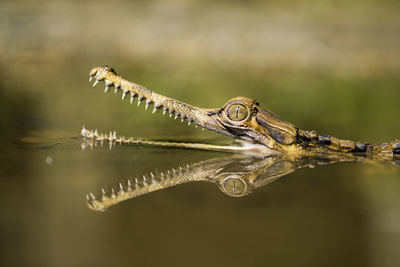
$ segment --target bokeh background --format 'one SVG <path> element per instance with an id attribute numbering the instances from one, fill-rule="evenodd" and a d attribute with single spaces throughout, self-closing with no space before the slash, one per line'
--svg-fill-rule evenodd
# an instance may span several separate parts
<path id="1" fill-rule="evenodd" d="M 215 135 L 203 132 L 132 106 L 110 93 L 103 94 L 102 85 L 92 88 L 87 79 L 91 66 L 110 65 L 122 76 L 168 96 L 202 107 L 218 107 L 231 97 L 242 95 L 257 99 L 264 106 L 302 129 L 313 129 L 339 137 L 380 143 L 400 137 L 400 1 L 197 1 L 191 0 L 143 1 L 14 1 L 2 0 L 0 4 L 0 119 L 2 152 L 0 187 L 0 262 L 2 266 L 86 266 L 91 265 L 188 266 L 218 265 L 327 266 L 399 266 L 400 230 L 400 173 L 396 167 L 388 165 L 375 166 L 353 163 L 332 165 L 312 170 L 301 170 L 243 199 L 230 199 L 211 184 L 184 185 L 133 200 L 100 215 L 85 207 L 85 194 L 127 177 L 219 155 L 215 153 L 130 147 L 81 151 L 79 133 L 82 125 L 106 132 L 114 130 L 123 135 L 189 140 L 214 139 Z"/>

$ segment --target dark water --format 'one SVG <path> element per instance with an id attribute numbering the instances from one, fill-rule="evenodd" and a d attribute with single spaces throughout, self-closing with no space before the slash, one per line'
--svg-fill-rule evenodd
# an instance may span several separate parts
<path id="1" fill-rule="evenodd" d="M 121 101 L 121 95 L 103 94 L 103 85 L 93 89 L 87 80 L 89 69 L 97 65 L 110 64 L 121 75 L 166 95 L 202 107 L 219 107 L 230 98 L 241 95 L 256 99 L 261 105 L 300 128 L 333 135 L 339 138 L 379 143 L 400 138 L 399 6 L 396 1 L 326 1 L 307 2 L 255 1 L 245 5 L 238 1 L 221 3 L 192 1 L 126 1 L 104 2 L 42 1 L 38 4 L 25 1 L 3 1 L 0 5 L 0 212 L 0 266 L 336 266 L 400 266 L 400 168 L 388 163 L 347 162 L 299 169 L 242 197 L 229 197 L 213 182 L 190 182 L 146 194 L 123 202 L 104 212 L 91 211 L 87 206 L 86 195 L 91 191 L 98 197 L 103 186 L 108 190 L 129 179 L 214 158 L 229 157 L 225 153 L 137 146 L 96 147 L 82 150 L 79 134 L 83 125 L 104 132 L 116 130 L 121 135 L 156 139 L 223 143 L 227 140 L 150 112 Z"/>
<path id="2" fill-rule="evenodd" d="M 222 153 L 134 146 L 115 146 L 111 151 L 107 147 L 82 150 L 80 137 L 54 132 L 38 132 L 23 141 L 12 140 L 6 144 L 8 153 L 3 153 L 2 163 L 1 198 L 2 260 L 4 264 L 19 265 L 63 266 L 80 265 L 146 265 L 201 266 L 210 262 L 216 265 L 262 265 L 270 263 L 282 266 L 320 266 L 369 266 L 373 262 L 388 262 L 387 267 L 399 260 L 397 250 L 400 240 L 400 214 L 399 210 L 400 170 L 390 164 L 344 163 L 301 169 L 259 189 L 242 198 L 233 198 L 222 193 L 215 184 L 203 182 L 187 183 L 141 196 L 124 202 L 102 213 L 87 209 L 85 196 L 90 191 L 99 193 L 101 187 L 116 186 L 120 180 L 152 172 L 156 169 L 161 171 L 207 159 L 228 156 Z"/>

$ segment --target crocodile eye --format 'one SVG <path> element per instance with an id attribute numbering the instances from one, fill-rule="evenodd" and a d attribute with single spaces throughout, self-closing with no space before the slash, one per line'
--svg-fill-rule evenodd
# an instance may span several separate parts
<path id="1" fill-rule="evenodd" d="M 233 104 L 227 108 L 227 116 L 230 120 L 235 121 L 241 121 L 247 118 L 249 114 L 249 110 L 244 106 L 240 104 Z"/>

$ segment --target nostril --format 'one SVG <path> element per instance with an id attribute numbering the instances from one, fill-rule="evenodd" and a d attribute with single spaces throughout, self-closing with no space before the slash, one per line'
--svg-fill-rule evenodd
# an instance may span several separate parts
<path id="1" fill-rule="evenodd" d="M 94 77 L 97 73 L 98 71 L 98 67 L 94 67 L 96 68 L 92 68 L 90 71 L 90 75 L 89 73 L 90 77 Z"/>

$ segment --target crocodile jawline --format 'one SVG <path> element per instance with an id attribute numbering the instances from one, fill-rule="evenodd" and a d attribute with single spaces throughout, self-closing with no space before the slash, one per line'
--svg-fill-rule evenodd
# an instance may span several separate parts
<path id="1" fill-rule="evenodd" d="M 169 111 L 170 116 L 180 117 L 182 121 L 186 119 L 189 123 L 235 139 L 239 145 L 228 147 L 200 144 L 142 141 L 130 138 L 116 137 L 115 133 L 108 136 L 89 131 L 83 128 L 81 135 L 86 138 L 98 140 L 117 141 L 127 143 L 137 143 L 155 145 L 177 146 L 193 148 L 231 151 L 236 152 L 249 152 L 262 156 L 281 154 L 297 156 L 311 156 L 323 153 L 348 153 L 380 160 L 391 160 L 400 158 L 400 140 L 378 145 L 372 145 L 368 143 L 343 140 L 327 135 L 319 135 L 314 131 L 302 130 L 283 120 L 273 113 L 260 107 L 255 100 L 245 97 L 236 97 L 231 99 L 220 108 L 210 109 L 199 108 L 171 98 L 164 96 L 142 86 L 129 81 L 116 74 L 113 68 L 106 66 L 93 68 L 90 72 L 90 80 L 95 79 L 93 87 L 100 81 L 105 81 L 105 93 L 111 86 L 115 87 L 115 92 L 122 90 L 122 99 L 129 95 L 131 104 L 136 97 L 139 105 L 144 100 L 146 109 L 153 103 L 153 113 L 162 109 L 164 114 Z"/>

